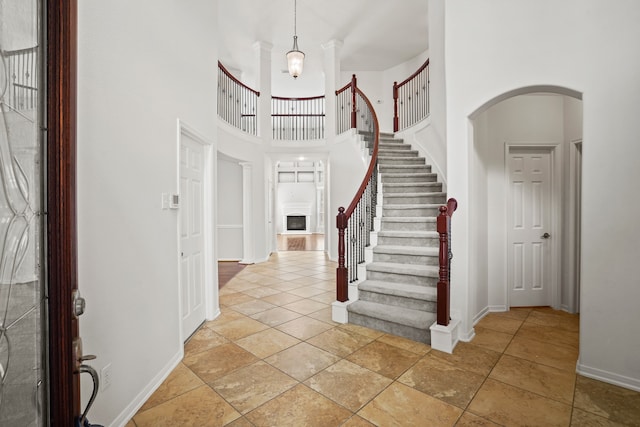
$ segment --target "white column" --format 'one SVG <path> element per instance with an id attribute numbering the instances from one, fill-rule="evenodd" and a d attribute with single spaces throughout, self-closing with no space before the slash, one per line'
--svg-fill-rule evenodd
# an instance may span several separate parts
<path id="1" fill-rule="evenodd" d="M 340 82 L 340 57 L 339 59 L 340 50 L 343 44 L 340 40 L 332 40 L 322 45 L 324 52 L 325 97 L 325 137 L 328 143 L 332 143 L 336 135 L 336 103 L 335 90 L 348 82 Z"/>
<path id="2" fill-rule="evenodd" d="M 243 183 L 243 259 L 239 262 L 242 264 L 251 264 L 255 263 L 255 246 L 253 228 L 253 182 L 252 164 L 248 162 L 241 162 L 242 169 Z"/>
<path id="3" fill-rule="evenodd" d="M 257 64 L 256 68 L 257 72 L 256 81 L 260 94 L 258 102 L 258 136 L 260 136 L 264 144 L 271 145 L 272 138 L 271 119 L 271 97 L 272 93 L 271 86 L 271 59 L 272 45 L 266 42 L 258 41 L 253 44 Z"/>

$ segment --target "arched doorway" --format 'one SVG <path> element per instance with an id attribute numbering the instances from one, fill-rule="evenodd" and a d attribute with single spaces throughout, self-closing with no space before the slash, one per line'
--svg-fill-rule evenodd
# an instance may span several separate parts
<path id="1" fill-rule="evenodd" d="M 473 264 L 480 278 L 473 297 L 478 307 L 486 307 L 490 311 L 501 311 L 513 306 L 547 305 L 571 312 L 579 312 L 579 265 L 581 157 L 582 129 L 582 108 L 581 93 L 565 88 L 552 86 L 533 86 L 504 93 L 483 105 L 470 116 L 473 143 L 470 152 L 470 202 Z"/>

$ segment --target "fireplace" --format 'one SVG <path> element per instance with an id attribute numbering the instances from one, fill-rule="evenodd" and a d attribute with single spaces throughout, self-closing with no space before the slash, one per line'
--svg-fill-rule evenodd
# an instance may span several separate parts
<path id="1" fill-rule="evenodd" d="M 300 215 L 288 215 L 286 218 L 286 231 L 306 231 L 306 216 Z"/>
<path id="2" fill-rule="evenodd" d="M 311 233 L 311 204 L 307 203 L 285 203 L 282 208 L 282 233 L 295 234 L 307 234 Z"/>

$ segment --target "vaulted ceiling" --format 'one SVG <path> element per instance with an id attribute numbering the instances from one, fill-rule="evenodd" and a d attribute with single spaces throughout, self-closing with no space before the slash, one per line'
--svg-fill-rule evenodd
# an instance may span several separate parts
<path id="1" fill-rule="evenodd" d="M 341 59 L 342 69 L 350 71 L 374 71 L 387 69 L 414 57 L 428 48 L 427 23 L 427 0 L 297 0 L 297 29 L 299 49 L 306 53 L 305 69 L 314 72 L 322 70 L 323 51 L 321 45 L 333 39 L 342 40 Z M 286 69 L 285 53 L 292 48 L 294 17 L 294 0 L 219 0 L 219 56 L 221 61 L 230 68 L 252 73 L 256 65 L 255 54 L 252 46 L 257 40 L 273 44 L 272 63 L 274 73 Z"/>

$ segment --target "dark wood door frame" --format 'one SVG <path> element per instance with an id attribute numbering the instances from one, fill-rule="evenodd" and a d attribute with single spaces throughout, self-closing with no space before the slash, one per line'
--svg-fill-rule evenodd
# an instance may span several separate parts
<path id="1" fill-rule="evenodd" d="M 46 55 L 47 85 L 46 102 L 46 195 L 46 253 L 47 269 L 49 348 L 48 352 L 49 372 L 49 418 L 52 426 L 72 426 L 76 415 L 80 414 L 79 374 L 75 373 L 75 364 L 73 358 L 73 339 L 78 336 L 78 323 L 72 313 L 72 291 L 77 288 L 76 168 L 76 86 L 77 48 L 77 0 L 47 0 L 46 5 Z"/>

